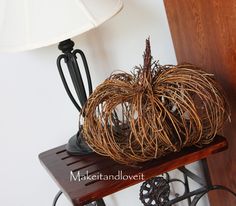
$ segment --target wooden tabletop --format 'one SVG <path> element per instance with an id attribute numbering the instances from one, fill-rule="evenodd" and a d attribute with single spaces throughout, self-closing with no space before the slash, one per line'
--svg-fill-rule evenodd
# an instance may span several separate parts
<path id="1" fill-rule="evenodd" d="M 110 157 L 101 156 L 95 153 L 83 156 L 73 156 L 67 153 L 65 149 L 65 145 L 63 145 L 40 154 L 39 158 L 42 164 L 64 193 L 72 202 L 75 206 L 81 206 L 90 202 L 101 198 L 150 178 L 175 169 L 193 162 L 203 159 L 212 154 L 225 150 L 227 147 L 227 142 L 225 138 L 217 135 L 212 143 L 201 148 L 193 147 L 185 148 L 179 152 L 169 154 L 164 157 L 144 163 L 136 167 L 132 167 L 119 164 L 109 158 Z M 126 180 L 118 179 L 122 176 Z M 110 180 L 106 179 L 110 178 Z"/>

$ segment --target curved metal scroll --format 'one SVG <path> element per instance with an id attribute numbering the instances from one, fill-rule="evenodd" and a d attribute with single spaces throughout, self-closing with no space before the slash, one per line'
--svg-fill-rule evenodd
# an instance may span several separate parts
<path id="1" fill-rule="evenodd" d="M 62 54 L 58 57 L 57 61 L 57 65 L 59 72 L 61 78 L 65 89 L 68 95 L 72 102 L 79 112 L 81 112 L 82 108 L 86 102 L 87 100 L 87 96 L 92 93 L 92 83 L 88 65 L 86 58 L 82 50 L 77 49 L 73 51 L 73 49 L 74 43 L 70 40 L 64 40 L 66 41 L 59 43 L 62 45 L 59 45 L 59 49 L 61 49 L 64 54 Z M 62 60 L 64 60 L 64 61 L 67 66 L 73 85 L 78 98 L 80 103 L 80 106 L 79 104 L 74 97 L 69 87 L 62 68 Z M 79 66 L 77 60 L 77 54 L 79 54 L 81 59 L 83 63 L 83 65 L 86 75 L 89 93 L 88 95 L 86 93 L 84 81 L 81 74 Z"/>

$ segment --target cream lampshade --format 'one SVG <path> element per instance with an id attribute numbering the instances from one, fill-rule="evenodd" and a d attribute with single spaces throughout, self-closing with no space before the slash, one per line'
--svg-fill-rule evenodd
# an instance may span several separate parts
<path id="1" fill-rule="evenodd" d="M 39 0 L 0 0 L 0 51 L 19 51 L 35 49 L 57 43 L 66 39 L 68 39 L 85 32 L 100 25 L 112 17 L 120 11 L 123 5 L 121 0 Z"/>
<path id="2" fill-rule="evenodd" d="M 47 46 L 52 44 L 59 43 L 58 48 L 63 52 L 57 59 L 57 66 L 66 91 L 74 105 L 78 109 L 79 113 L 86 102 L 88 95 L 92 93 L 92 83 L 86 58 L 83 52 L 78 49 L 73 50 L 74 43 L 70 38 L 77 36 L 100 25 L 118 13 L 122 9 L 123 5 L 122 0 L 0 0 L 0 51 L 5 52 L 12 52 L 29 50 Z M 77 155 L 90 153 L 92 151 L 83 140 L 81 131 L 83 126 L 81 126 L 78 133 L 72 137 L 67 145 L 67 151 Z M 77 98 L 74 98 L 74 96 L 70 90 L 65 77 L 62 64 L 64 63 L 67 66 L 74 88 Z M 78 56 L 82 59 L 84 69 L 86 74 L 89 92 L 86 91 L 77 60 Z M 78 99 L 79 103 L 75 100 Z"/>

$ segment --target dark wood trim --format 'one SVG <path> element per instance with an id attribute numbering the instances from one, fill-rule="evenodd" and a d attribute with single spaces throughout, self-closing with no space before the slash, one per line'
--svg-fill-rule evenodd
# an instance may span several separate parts
<path id="1" fill-rule="evenodd" d="M 231 123 L 227 123 L 223 132 L 224 136 L 226 136 L 229 143 L 229 150 L 214 157 L 208 158 L 211 176 L 214 184 L 219 184 L 224 185 L 236 191 L 236 180 L 235 176 L 236 172 L 236 106 L 236 101 L 236 0 L 164 0 L 166 10 L 177 59 L 178 63 L 188 62 L 204 68 L 209 72 L 214 73 L 216 77 L 223 87 L 229 100 L 232 112 Z M 211 192 L 210 198 L 213 206 L 220 206 L 224 205 L 231 206 L 236 206 L 236 201 L 231 195 L 224 192 L 220 193 L 218 192 Z"/>

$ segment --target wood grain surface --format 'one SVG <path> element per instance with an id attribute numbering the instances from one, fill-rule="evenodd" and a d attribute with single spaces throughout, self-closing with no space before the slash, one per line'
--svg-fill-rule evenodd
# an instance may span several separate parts
<path id="1" fill-rule="evenodd" d="M 99 155 L 95 153 L 83 156 L 73 156 L 67 153 L 64 145 L 39 154 L 39 158 L 42 164 L 63 192 L 75 206 L 82 206 L 90 202 L 111 194 L 138 183 L 142 181 L 188 164 L 207 157 L 210 155 L 223 151 L 228 148 L 227 142 L 225 138 L 217 135 L 214 142 L 201 148 L 195 147 L 191 147 L 185 148 L 179 152 L 169 154 L 164 157 L 141 164 L 136 167 L 132 167 L 120 164 L 107 157 Z M 75 177 L 78 173 L 82 177 L 87 175 L 85 174 L 94 175 L 117 175 L 120 171 L 124 175 L 139 176 L 141 173 L 143 178 L 121 180 L 123 179 L 115 180 L 87 179 L 79 181 L 70 181 L 70 175 L 72 171 Z"/>
<path id="2" fill-rule="evenodd" d="M 224 185 L 236 191 L 236 0 L 164 0 L 165 5 L 170 28 L 175 49 L 178 63 L 188 62 L 203 67 L 208 71 L 214 73 L 217 79 L 219 80 L 225 91 L 230 103 L 232 114 L 231 119 L 232 119 L 231 123 L 227 123 L 223 133 L 228 138 L 229 148 L 227 151 L 208 159 L 211 175 L 214 183 Z M 210 192 L 210 197 L 211 205 L 216 206 L 236 206 L 236 199 L 227 193 L 219 191 Z"/>

